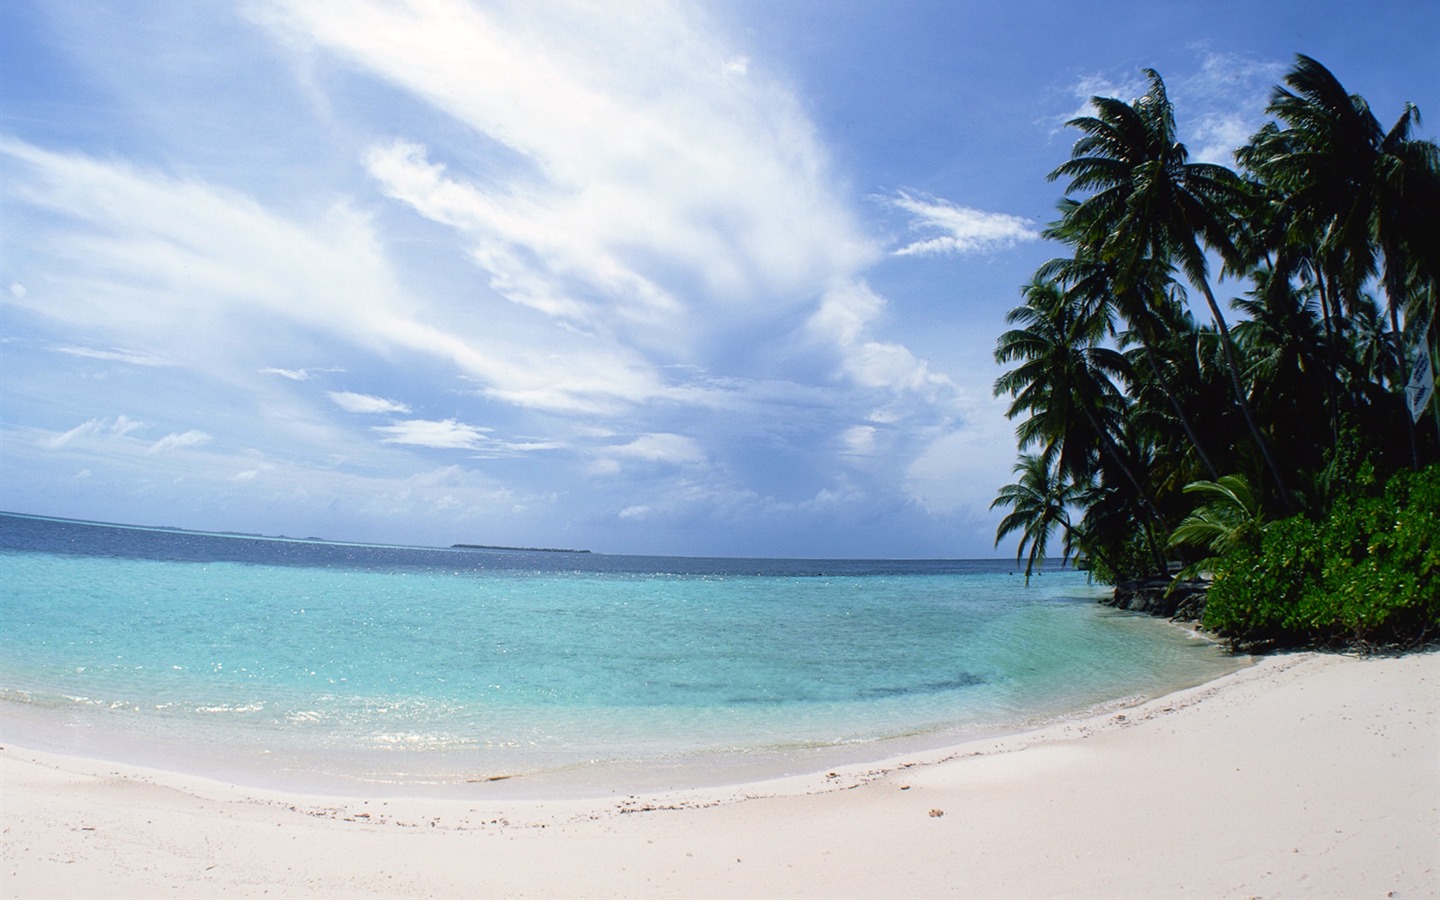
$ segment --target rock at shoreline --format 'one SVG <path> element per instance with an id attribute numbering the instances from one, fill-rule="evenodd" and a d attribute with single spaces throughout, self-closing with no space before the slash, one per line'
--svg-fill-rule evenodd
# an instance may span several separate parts
<path id="1" fill-rule="evenodd" d="M 1126 582 L 1116 586 L 1112 596 L 1100 602 L 1118 609 L 1149 613 L 1154 616 L 1189 621 L 1200 621 L 1203 616 L 1208 583 L 1200 580 L 1174 582 L 1167 578 L 1153 578 L 1144 580 Z"/>

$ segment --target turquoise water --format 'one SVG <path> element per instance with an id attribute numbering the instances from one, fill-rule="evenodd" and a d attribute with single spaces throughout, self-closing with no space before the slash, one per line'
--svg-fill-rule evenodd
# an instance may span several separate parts
<path id="1" fill-rule="evenodd" d="M 1081 573 L 1051 571 L 1025 587 L 1003 562 L 702 560 L 370 547 L 116 528 L 0 515 L 0 702 L 6 729 L 31 744 L 143 760 L 261 782 L 322 776 L 338 783 L 409 786 L 466 783 L 501 775 L 559 783 L 607 770 L 680 784 L 775 773 L 1025 727 L 1043 720 L 1196 684 L 1237 668 L 1240 662 L 1170 626 L 1104 609 Z"/>

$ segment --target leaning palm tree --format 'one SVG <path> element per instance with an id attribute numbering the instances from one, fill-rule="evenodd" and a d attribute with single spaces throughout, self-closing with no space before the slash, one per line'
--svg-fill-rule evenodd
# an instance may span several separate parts
<path id="1" fill-rule="evenodd" d="M 1025 416 L 1016 429 L 1021 451 L 1039 444 L 1046 463 L 1054 462 L 1063 475 L 1075 482 L 1084 482 L 1094 475 L 1101 454 L 1106 455 L 1140 495 L 1146 492 L 1121 459 L 1113 439 L 1116 419 L 1125 401 L 1120 386 L 1133 378 L 1123 354 L 1101 343 L 1112 329 L 1107 307 L 1076 304 L 1074 296 L 1065 294 L 1056 283 L 1036 276 L 1022 291 L 1026 303 L 1007 314 L 1007 322 L 1020 326 L 1004 332 L 998 340 L 994 358 L 1000 364 L 1019 363 L 996 380 L 995 393 L 1013 396 L 1007 417 Z"/>
<path id="2" fill-rule="evenodd" d="M 1067 123 L 1084 133 L 1073 147 L 1071 158 L 1049 174 L 1049 179 L 1070 178 L 1067 192 L 1086 191 L 1090 194 L 1070 211 L 1068 228 L 1082 247 L 1117 266 L 1117 289 L 1129 290 L 1149 261 L 1174 262 L 1205 298 L 1220 335 L 1234 396 L 1256 446 L 1266 461 L 1283 508 L 1291 509 L 1283 474 L 1253 417 L 1241 382 L 1240 367 L 1229 327 L 1210 286 L 1207 250 L 1216 250 L 1227 263 L 1238 259 L 1232 232 L 1239 226 L 1236 211 L 1250 201 L 1238 176 L 1223 166 L 1189 161 L 1187 147 L 1177 140 L 1174 112 L 1159 73 L 1145 69 L 1150 85 L 1146 94 L 1131 103 L 1104 97 L 1091 98 L 1097 115 L 1076 118 Z"/>
<path id="3" fill-rule="evenodd" d="M 1019 476 L 1017 482 L 1002 487 L 990 508 L 1008 507 L 1012 510 L 1002 520 L 996 532 L 996 546 L 1008 535 L 1018 531 L 1021 537 L 1017 550 L 1016 563 L 1026 558 L 1025 577 L 1027 587 L 1034 568 L 1046 560 L 1049 541 L 1058 527 L 1066 533 L 1063 559 L 1068 560 L 1071 547 L 1069 508 L 1079 495 L 1074 483 L 1064 477 L 1040 454 L 1023 454 L 1013 469 Z"/>
<path id="4" fill-rule="evenodd" d="M 1138 341 L 1143 351 L 1143 358 L 1153 378 L 1167 388 L 1163 392 L 1188 439 L 1191 450 L 1211 478 L 1219 476 L 1188 412 L 1180 401 L 1180 392 L 1170 388 L 1155 349 L 1173 316 L 1167 314 L 1182 301 L 1183 291 L 1173 280 L 1170 266 L 1146 260 L 1141 272 L 1124 288 L 1117 284 L 1116 266 L 1078 248 L 1075 258 L 1054 258 L 1037 269 L 1037 276 L 1056 280 L 1065 286 L 1067 299 L 1082 309 L 1112 308 L 1130 327 L 1122 333 L 1111 324 L 1111 335 L 1121 339 L 1121 345 L 1130 340 Z M 1065 222 L 1064 218 L 1047 229 L 1047 236 L 1064 238 Z M 1062 215 L 1074 206 L 1062 203 Z"/>
<path id="5" fill-rule="evenodd" d="M 1415 138 L 1412 130 L 1420 123 L 1419 109 L 1409 103 L 1391 129 L 1385 131 L 1362 96 L 1349 94 L 1330 70 L 1308 56 L 1298 54 L 1296 64 L 1285 77 L 1286 87 L 1277 85 L 1267 111 L 1280 122 L 1261 129 L 1238 155 L 1242 163 L 1279 194 L 1289 221 L 1313 231 L 1308 237 L 1332 257 L 1331 277 L 1341 279 L 1352 294 L 1384 263 L 1383 282 L 1392 311 L 1392 327 L 1399 329 L 1394 316 L 1410 305 L 1406 283 L 1413 267 L 1426 281 L 1440 280 L 1440 221 L 1434 213 L 1440 206 L 1440 148 L 1432 141 Z"/>
<path id="6" fill-rule="evenodd" d="M 1340 403 L 1347 396 L 1336 373 L 1350 354 L 1338 339 L 1344 331 L 1336 326 L 1328 336 L 1322 327 L 1318 301 L 1312 291 L 1302 289 L 1260 268 L 1251 275 L 1257 287 L 1231 304 L 1248 318 L 1236 323 L 1233 333 L 1246 361 L 1245 381 L 1253 397 L 1256 413 L 1269 424 L 1271 438 L 1288 464 L 1295 497 L 1303 503 L 1312 490 L 1306 483 L 1308 475 L 1323 468 L 1326 448 L 1335 445 L 1348 412 Z"/>
<path id="7" fill-rule="evenodd" d="M 1107 304 L 1090 305 L 1063 291 L 1058 284 L 1037 276 L 1022 290 L 1026 303 L 1010 312 L 1006 320 L 1017 326 L 999 337 L 994 359 L 1001 364 L 1017 364 L 996 379 L 995 394 L 1009 394 L 1013 399 L 1006 415 L 1011 418 L 1023 417 L 1016 429 L 1020 451 L 1039 446 L 1038 465 L 1054 470 L 1056 478 L 1073 485 L 1088 484 L 1103 476 L 1123 488 L 1145 518 L 1145 528 L 1167 530 L 1153 492 L 1136 472 L 1132 457 L 1119 444 L 1127 401 L 1122 387 L 1135 379 L 1125 356 L 1103 342 L 1113 329 Z"/>
<path id="8" fill-rule="evenodd" d="M 1383 129 L 1363 97 L 1349 94 L 1328 69 L 1308 56 L 1298 55 L 1295 65 L 1274 92 L 1267 111 L 1279 121 L 1265 125 L 1236 156 L 1277 197 L 1278 217 L 1285 229 L 1281 239 L 1293 258 L 1314 260 L 1319 285 L 1336 298 L 1334 312 L 1353 309 L 1369 279 L 1378 275 L 1387 295 L 1391 332 L 1402 335 L 1401 316 L 1418 324 L 1419 333 L 1434 332 L 1434 312 L 1421 300 L 1440 275 L 1440 146 L 1413 136 L 1420 112 L 1410 103 L 1390 130 Z M 1402 362 L 1401 381 L 1408 376 Z"/>

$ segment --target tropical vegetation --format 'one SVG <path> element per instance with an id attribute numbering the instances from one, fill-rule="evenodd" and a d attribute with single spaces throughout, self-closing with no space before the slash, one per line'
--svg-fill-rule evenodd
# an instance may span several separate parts
<path id="1" fill-rule="evenodd" d="M 1191 160 L 1160 74 L 1146 69 L 1147 91 L 1135 101 L 1093 97 L 1093 114 L 1069 122 L 1080 134 L 1068 158 L 1049 175 L 1067 186 L 1047 235 L 1065 251 L 1036 270 L 997 343 L 995 359 L 1007 368 L 994 387 L 1016 421 L 1020 460 L 992 506 L 1007 509 L 996 542 L 1017 533 L 1028 576 L 1058 539 L 1062 560 L 1074 558 L 1108 583 L 1201 575 L 1212 580 L 1205 623 L 1239 642 L 1415 641 L 1440 632 L 1440 402 L 1416 409 L 1437 355 L 1437 285 L 1440 281 L 1440 146 L 1416 135 L 1420 112 L 1409 104 L 1389 129 L 1321 63 L 1302 55 L 1273 92 L 1265 125 L 1235 152 L 1234 167 Z"/>

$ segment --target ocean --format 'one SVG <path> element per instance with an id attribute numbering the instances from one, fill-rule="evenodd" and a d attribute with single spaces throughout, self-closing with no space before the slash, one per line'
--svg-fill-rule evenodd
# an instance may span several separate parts
<path id="1" fill-rule="evenodd" d="M 1218 677 L 1245 664 L 1179 628 L 1096 604 L 1103 591 L 1079 572 L 1049 566 L 1028 585 L 1005 560 L 812 560 L 645 557 L 567 551 L 398 547 L 120 526 L 0 513 L 0 738 L 40 749 L 139 763 L 261 786 L 305 787 L 326 792 L 607 792 L 736 782 L 873 760 L 1129 704 Z"/>

